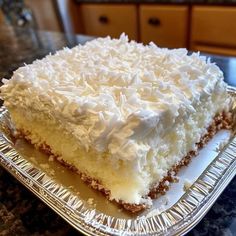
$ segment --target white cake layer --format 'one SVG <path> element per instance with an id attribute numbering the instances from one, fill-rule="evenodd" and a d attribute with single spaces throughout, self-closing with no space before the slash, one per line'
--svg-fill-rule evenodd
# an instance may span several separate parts
<path id="1" fill-rule="evenodd" d="M 168 170 L 186 156 L 189 151 L 196 149 L 195 143 L 199 142 L 201 137 L 207 132 L 206 128 L 212 123 L 212 118 L 217 110 L 221 109 L 222 100 L 222 96 L 213 96 L 204 101 L 202 105 L 196 107 L 196 112 L 189 115 L 185 121 L 178 122 L 162 136 L 156 137 L 158 144 L 155 149 L 151 149 L 146 140 L 139 140 L 136 145 L 143 154 L 142 158 L 125 159 L 119 160 L 113 158 L 109 152 L 102 153 L 94 150 L 87 151 L 80 146 L 76 137 L 67 128 L 69 124 L 61 120 L 56 120 L 46 114 L 31 111 L 12 108 L 10 112 L 14 122 L 17 128 L 25 132 L 34 145 L 46 144 L 50 146 L 53 153 L 59 156 L 68 163 L 74 166 L 83 173 L 97 180 L 107 189 L 111 192 L 110 199 L 121 200 L 127 203 L 135 204 L 146 203 L 146 197 L 153 185 L 158 184 L 167 173 Z"/>
<path id="2" fill-rule="evenodd" d="M 34 142 L 46 142 L 56 154 L 60 155 L 70 163 L 74 164 L 81 171 L 101 181 L 105 187 L 111 191 L 111 198 L 131 203 L 140 203 L 152 184 L 161 180 L 168 170 L 189 152 L 205 133 L 215 114 L 229 108 L 229 101 L 222 73 L 218 67 L 205 58 L 197 54 L 187 55 L 186 49 L 171 50 L 158 48 L 154 43 L 147 46 L 128 40 L 123 34 L 120 39 L 100 38 L 81 46 L 70 49 L 67 48 L 34 63 L 17 69 L 10 81 L 4 80 L 4 84 L 1 88 L 1 96 L 4 100 L 4 104 L 12 113 L 13 118 L 18 128 L 32 132 Z"/>

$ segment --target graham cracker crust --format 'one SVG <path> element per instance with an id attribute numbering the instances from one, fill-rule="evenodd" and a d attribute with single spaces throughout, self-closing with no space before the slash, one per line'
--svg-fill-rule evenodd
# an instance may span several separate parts
<path id="1" fill-rule="evenodd" d="M 152 187 L 148 195 L 146 198 L 156 199 L 160 195 L 164 195 L 169 188 L 169 183 L 177 181 L 176 175 L 181 168 L 188 165 L 192 157 L 196 156 L 201 148 L 205 146 L 210 139 L 216 134 L 216 132 L 222 129 L 228 129 L 228 130 L 232 129 L 233 117 L 231 112 L 222 112 L 214 117 L 212 124 L 208 127 L 207 132 L 200 140 L 196 145 L 197 149 L 196 151 L 191 151 L 178 163 L 169 170 L 167 174 L 162 180 Z M 38 144 L 33 144 L 36 148 L 48 155 L 53 155 L 57 161 L 71 170 L 79 174 L 82 180 L 88 185 L 94 189 L 102 192 L 109 200 L 110 191 L 105 188 L 99 181 L 90 177 L 84 173 L 80 172 L 75 166 L 71 165 L 66 162 L 60 157 L 56 156 L 52 153 L 51 148 L 47 144 L 43 144 L 37 145 Z M 120 200 L 119 202 L 115 201 L 125 209 L 132 213 L 136 213 L 141 211 L 149 207 L 150 205 L 144 203 L 142 204 L 134 204 L 126 203 Z M 29 133 L 25 132 L 21 130 L 17 130 L 17 138 L 23 138 L 32 144 L 32 142 L 29 137 Z"/>

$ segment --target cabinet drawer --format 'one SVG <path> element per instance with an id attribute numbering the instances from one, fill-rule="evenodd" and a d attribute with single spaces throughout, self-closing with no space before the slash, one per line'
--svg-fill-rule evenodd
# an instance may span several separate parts
<path id="1" fill-rule="evenodd" d="M 155 42 L 158 46 L 167 47 L 186 47 L 187 38 L 188 6 L 168 6 L 162 5 L 158 6 L 148 5 L 141 5 L 139 10 L 140 12 L 140 25 L 141 41 L 145 43 L 149 43 L 151 41 Z"/>
<path id="2" fill-rule="evenodd" d="M 211 7 L 199 6 L 194 6 L 192 14 L 192 24 L 191 43 L 194 44 L 199 44 L 197 43 L 219 46 L 236 46 L 236 7 L 222 7 L 224 6 L 217 7 L 209 6 Z"/>
<path id="3" fill-rule="evenodd" d="M 119 37 L 122 32 L 124 32 L 128 35 L 130 39 L 134 39 L 137 40 L 137 23 L 136 25 L 137 20 L 136 7 L 135 5 L 127 4 L 126 5 L 120 4 L 81 4 L 81 13 L 84 30 L 85 34 L 96 36 L 105 36 L 109 35 L 113 37 Z"/>
<path id="4" fill-rule="evenodd" d="M 204 45 L 194 44 L 191 49 L 193 51 L 197 51 L 204 52 L 212 54 L 222 55 L 229 56 L 236 56 L 236 48 L 228 48 L 212 46 L 208 45 Z"/>

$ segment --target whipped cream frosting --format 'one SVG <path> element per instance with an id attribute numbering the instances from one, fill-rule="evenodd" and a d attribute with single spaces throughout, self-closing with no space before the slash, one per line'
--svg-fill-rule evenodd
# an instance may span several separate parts
<path id="1" fill-rule="evenodd" d="M 74 135 L 86 150 L 95 148 L 99 152 L 109 152 L 114 159 L 133 160 L 144 156 L 158 145 L 158 138 L 154 138 L 153 133 L 158 133 L 159 137 L 174 125 L 176 120 L 186 119 L 190 113 L 195 113 L 195 107 L 214 93 L 226 96 L 226 85 L 223 81 L 223 75 L 221 71 L 214 63 L 197 53 L 188 54 L 186 49 L 175 49 L 171 50 L 157 47 L 153 42 L 147 45 L 128 40 L 128 37 L 122 34 L 119 39 L 101 38 L 88 42 L 83 46 L 79 45 L 71 49 L 65 48 L 53 55 L 48 55 L 44 59 L 35 61 L 16 70 L 10 80 L 3 79 L 4 84 L 1 88 L 1 97 L 6 107 L 18 107 L 46 113 L 50 117 L 61 121 L 67 130 Z"/>

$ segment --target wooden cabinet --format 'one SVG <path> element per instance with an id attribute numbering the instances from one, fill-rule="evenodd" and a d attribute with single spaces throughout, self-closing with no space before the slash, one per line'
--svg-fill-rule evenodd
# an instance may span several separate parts
<path id="1" fill-rule="evenodd" d="M 3 24 L 4 22 L 4 16 L 1 9 L 0 10 L 0 24 Z"/>
<path id="2" fill-rule="evenodd" d="M 194 51 L 199 51 L 225 55 L 232 55 L 236 56 L 236 6 L 205 6 L 197 5 L 157 4 L 144 4 L 138 3 L 128 4 L 106 3 L 93 4 L 85 3 L 76 5 L 73 9 L 74 15 L 77 19 L 73 20 L 76 33 L 82 33 L 94 36 L 105 36 L 109 35 L 113 37 L 118 37 L 124 31 L 130 38 L 145 43 L 152 41 L 161 47 L 175 48 L 184 47 L 188 48 Z"/>
<path id="3" fill-rule="evenodd" d="M 230 55 L 236 55 L 236 7 L 214 6 L 194 6 L 192 9 L 192 17 L 191 40 L 191 50 L 199 50 L 211 53 Z"/>
<path id="4" fill-rule="evenodd" d="M 191 49 L 192 51 L 196 51 L 208 53 L 213 54 L 229 56 L 236 56 L 236 48 L 230 48 L 217 46 L 196 44 L 197 45 L 192 46 Z"/>
<path id="5" fill-rule="evenodd" d="M 159 5 L 140 5 L 139 11 L 140 21 L 140 40 L 145 43 L 149 43 L 151 41 L 155 42 L 158 46 L 167 47 L 187 47 L 188 21 L 188 6 L 181 6 Z"/>
<path id="6" fill-rule="evenodd" d="M 113 37 L 119 37 L 121 33 L 125 32 L 129 37 L 131 39 L 138 40 L 137 29 L 137 14 L 136 5 L 128 4 L 81 4 L 80 9 L 84 33 L 89 35 L 98 36 L 105 36 L 109 35 Z"/>

